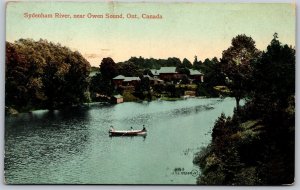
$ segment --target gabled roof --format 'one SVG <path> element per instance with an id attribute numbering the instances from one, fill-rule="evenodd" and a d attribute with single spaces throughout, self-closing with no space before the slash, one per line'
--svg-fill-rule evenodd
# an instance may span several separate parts
<path id="1" fill-rule="evenodd" d="M 119 98 L 123 98 L 123 95 L 122 97 L 119 93 L 118 95 L 113 95 L 115 96 L 113 97 L 118 99 Z"/>
<path id="2" fill-rule="evenodd" d="M 151 73 L 155 76 L 158 76 L 159 74 L 159 70 L 153 69 L 151 69 Z"/>
<path id="3" fill-rule="evenodd" d="M 149 80 L 153 80 L 153 77 L 152 77 L 147 74 L 148 75 L 143 75 L 144 78 L 148 78 Z"/>
<path id="4" fill-rule="evenodd" d="M 159 71 L 159 74 L 164 73 L 178 73 L 176 71 L 176 67 L 161 67 Z"/>
<path id="5" fill-rule="evenodd" d="M 91 77 L 95 76 L 98 72 L 99 71 L 92 71 L 89 73 L 89 77 Z"/>
<path id="6" fill-rule="evenodd" d="M 190 75 L 203 75 L 200 71 L 191 69 L 189 69 L 190 73 Z"/>
<path id="7" fill-rule="evenodd" d="M 140 81 L 140 78 L 138 77 L 125 77 L 124 82 L 136 81 Z"/>
<path id="8" fill-rule="evenodd" d="M 113 78 L 115 80 L 124 80 L 125 78 L 123 75 L 119 75 Z"/>

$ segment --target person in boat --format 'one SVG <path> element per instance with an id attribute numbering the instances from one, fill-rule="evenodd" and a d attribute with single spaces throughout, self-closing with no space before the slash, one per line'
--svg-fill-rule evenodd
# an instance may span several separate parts
<path id="1" fill-rule="evenodd" d="M 144 125 L 143 126 L 142 132 L 143 131 L 147 131 Z"/>
<path id="2" fill-rule="evenodd" d="M 116 130 L 112 127 L 114 126 L 110 126 L 110 131 L 114 131 Z"/>
<path id="3" fill-rule="evenodd" d="M 131 131 L 133 131 L 133 127 L 131 127 Z"/>

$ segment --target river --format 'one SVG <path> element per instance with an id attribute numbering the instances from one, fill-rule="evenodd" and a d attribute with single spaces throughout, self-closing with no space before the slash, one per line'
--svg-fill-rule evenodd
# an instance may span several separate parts
<path id="1" fill-rule="evenodd" d="M 44 110 L 34 111 L 30 113 L 23 113 L 16 116 L 7 116 L 5 120 L 5 177 L 6 183 L 13 184 L 196 184 L 196 178 L 200 170 L 192 162 L 195 154 L 203 147 L 207 146 L 211 139 L 211 132 L 215 121 L 223 111 L 227 116 L 232 115 L 235 104 L 235 100 L 231 98 L 220 99 L 216 98 L 202 99 L 198 97 L 185 100 L 171 101 L 156 101 L 139 103 L 135 102 L 128 102 L 116 105 L 100 104 L 91 104 L 85 107 L 51 111 Z M 147 137 L 109 137 L 108 132 L 110 124 L 117 129 L 141 129 L 144 124 L 148 131 Z"/>

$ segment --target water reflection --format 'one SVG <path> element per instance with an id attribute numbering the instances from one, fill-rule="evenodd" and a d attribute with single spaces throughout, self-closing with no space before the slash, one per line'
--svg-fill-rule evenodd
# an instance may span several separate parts
<path id="1" fill-rule="evenodd" d="M 58 110 L 50 111 L 37 111 L 26 114 L 21 114 L 15 117 L 7 117 L 6 120 L 5 159 L 5 170 L 8 171 L 15 169 L 20 170 L 26 170 L 30 168 L 31 172 L 39 172 L 43 166 L 51 165 L 52 162 L 57 163 L 81 153 L 85 148 L 87 142 L 90 135 L 88 130 L 85 130 L 89 123 L 89 116 L 85 109 L 67 109 L 69 110 L 57 111 Z M 7 172 L 6 176 L 9 178 L 10 176 L 14 177 L 15 173 Z"/>
<path id="2" fill-rule="evenodd" d="M 130 102 L 116 105 L 102 104 L 92 104 L 79 108 L 73 108 L 57 111 L 36 111 L 26 114 L 21 114 L 16 117 L 5 117 L 5 176 L 7 182 L 16 184 L 21 183 L 57 183 L 124 184 L 195 184 L 196 178 L 191 175 L 171 175 L 175 168 L 184 168 L 187 172 L 199 170 L 192 164 L 193 156 L 200 148 L 207 145 L 211 139 L 210 135 L 215 119 L 223 112 L 231 116 L 235 103 L 234 99 L 189 99 L 187 100 L 170 102 L 164 101 L 157 101 L 142 103 Z M 148 131 L 147 136 L 143 137 L 109 137 L 108 129 L 112 125 L 119 130 L 127 130 L 131 128 L 141 129 L 144 124 Z"/>

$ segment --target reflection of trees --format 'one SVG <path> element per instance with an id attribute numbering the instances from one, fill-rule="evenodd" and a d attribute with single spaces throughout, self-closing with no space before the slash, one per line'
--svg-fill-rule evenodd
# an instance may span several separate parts
<path id="1" fill-rule="evenodd" d="M 41 165 L 46 166 L 54 162 L 56 163 L 69 160 L 67 159 L 77 154 L 82 154 L 86 149 L 86 145 L 89 137 L 89 133 L 86 126 L 88 125 L 89 117 L 87 110 L 83 108 L 71 108 L 67 110 L 57 111 L 47 111 L 40 113 L 39 112 L 35 113 L 22 114 L 16 118 L 9 118 L 6 122 L 5 147 L 5 169 L 9 175 L 10 169 L 15 170 L 15 169 L 20 170 L 28 168 L 35 169 L 31 167 Z"/>

